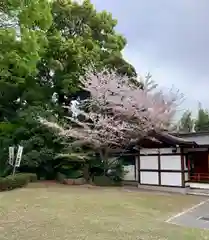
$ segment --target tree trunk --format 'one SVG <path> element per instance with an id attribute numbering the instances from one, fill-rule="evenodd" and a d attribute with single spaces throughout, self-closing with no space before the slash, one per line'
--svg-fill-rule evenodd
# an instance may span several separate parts
<path id="1" fill-rule="evenodd" d="M 89 183 L 90 179 L 89 166 L 90 166 L 88 162 L 87 161 L 84 165 L 83 174 L 84 174 L 84 178 L 87 183 Z"/>
<path id="2" fill-rule="evenodd" d="M 106 175 L 108 168 L 108 153 L 107 149 L 103 149 L 105 150 L 102 150 L 98 153 L 100 153 L 100 157 L 103 162 L 104 166 L 104 170 L 103 168 L 104 171 L 103 173 L 105 174 L 103 175 Z"/>

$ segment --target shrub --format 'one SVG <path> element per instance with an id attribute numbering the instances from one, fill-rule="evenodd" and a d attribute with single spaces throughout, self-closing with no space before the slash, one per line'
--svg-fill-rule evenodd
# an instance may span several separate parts
<path id="1" fill-rule="evenodd" d="M 28 178 L 28 182 L 36 182 L 37 180 L 37 175 L 34 173 L 19 173 L 15 175 L 18 176 L 24 176 Z"/>
<path id="2" fill-rule="evenodd" d="M 75 179 L 83 177 L 83 171 L 82 167 L 80 163 L 63 163 L 61 162 L 57 168 L 57 172 L 58 172 L 65 175 L 67 177 L 65 178 L 71 179 Z"/>
<path id="3" fill-rule="evenodd" d="M 25 186 L 29 181 L 29 180 L 28 176 L 20 175 L 18 175 L 12 176 L 11 175 L 4 178 L 1 178 L 0 181 L 0 191 L 10 190 L 21 187 Z"/>
<path id="4" fill-rule="evenodd" d="M 94 177 L 93 181 L 95 185 L 100 186 L 121 186 L 122 184 L 121 182 L 117 181 L 115 181 L 109 177 L 104 175 L 100 176 L 94 176 Z"/>
<path id="5" fill-rule="evenodd" d="M 66 176 L 62 173 L 58 172 L 57 174 L 57 178 L 56 176 L 58 182 L 60 183 L 64 183 L 64 181 L 66 178 Z"/>
<path id="6" fill-rule="evenodd" d="M 4 178 L 0 178 L 0 191 L 4 191 L 11 190 L 16 188 L 20 188 L 28 184 L 29 182 L 33 182 L 37 180 L 37 178 L 35 174 L 26 173 L 20 173 L 20 174 L 13 175 L 15 176 L 10 175 Z"/>
<path id="7" fill-rule="evenodd" d="M 57 177 L 56 178 L 59 183 L 71 185 L 81 185 L 85 183 L 85 179 L 83 178 L 75 178 L 69 177 L 62 173 L 58 172 L 57 175 Z"/>

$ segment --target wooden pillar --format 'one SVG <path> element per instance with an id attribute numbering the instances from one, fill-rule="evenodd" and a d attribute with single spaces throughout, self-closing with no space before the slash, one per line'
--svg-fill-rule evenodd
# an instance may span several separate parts
<path id="1" fill-rule="evenodd" d="M 141 181 L 140 170 L 140 151 L 139 149 L 138 162 L 138 182 L 140 185 Z"/>
<path id="2" fill-rule="evenodd" d="M 182 183 L 182 187 L 185 187 L 185 162 L 183 148 L 180 149 L 181 157 L 181 173 Z"/>
<path id="3" fill-rule="evenodd" d="M 208 150 L 208 174 L 209 172 L 209 148 Z"/>
<path id="4" fill-rule="evenodd" d="M 188 170 L 188 180 L 191 180 L 191 163 L 188 152 L 185 157 L 186 157 L 186 162 Z"/>
<path id="5" fill-rule="evenodd" d="M 161 185 L 161 162 L 160 153 L 160 149 L 158 149 L 158 184 Z"/>
<path id="6" fill-rule="evenodd" d="M 139 157 L 135 156 L 135 161 L 134 168 L 134 172 L 135 182 L 137 178 L 137 168 L 138 162 L 138 158 Z M 137 163 L 137 164 L 136 165 L 136 163 Z"/>

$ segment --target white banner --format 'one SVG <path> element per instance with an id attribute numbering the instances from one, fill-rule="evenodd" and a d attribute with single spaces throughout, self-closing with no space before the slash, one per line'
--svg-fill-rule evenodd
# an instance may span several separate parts
<path id="1" fill-rule="evenodd" d="M 14 147 L 9 147 L 9 164 L 13 166 L 14 162 Z"/>
<path id="2" fill-rule="evenodd" d="M 22 156 L 23 148 L 24 147 L 20 146 L 19 145 L 17 154 L 16 159 L 15 166 L 18 167 L 19 167 L 21 162 Z"/>

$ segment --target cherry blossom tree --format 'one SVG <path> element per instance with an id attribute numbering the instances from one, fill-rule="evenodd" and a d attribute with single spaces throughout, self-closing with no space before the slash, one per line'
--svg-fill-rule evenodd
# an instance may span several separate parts
<path id="1" fill-rule="evenodd" d="M 79 114 L 84 116 L 85 120 L 83 122 L 76 117 L 70 117 L 66 116 L 67 120 L 71 122 L 65 126 L 40 118 L 41 123 L 57 131 L 60 136 L 74 139 L 72 145 L 87 145 L 100 154 L 102 160 L 106 162 L 111 152 L 116 148 L 122 150 L 126 148 L 131 142 L 135 142 L 149 135 L 150 131 L 161 131 L 166 129 L 171 122 L 176 110 L 179 101 L 182 97 L 180 93 L 171 89 L 166 93 L 159 89 L 158 85 L 151 81 L 149 77 L 138 80 L 143 81 L 143 87 L 139 88 L 132 84 L 130 80 L 127 76 L 119 76 L 116 72 L 104 70 L 95 73 L 92 69 L 85 76 L 80 79 L 84 89 L 90 93 L 90 98 L 80 104 L 85 107 L 86 111 L 80 111 Z"/>
<path id="2" fill-rule="evenodd" d="M 126 121 L 121 120 L 107 114 L 96 113 L 92 111 L 86 112 L 81 111 L 80 114 L 85 117 L 85 121 L 80 121 L 74 117 L 70 117 L 66 116 L 66 119 L 72 122 L 66 127 L 54 122 L 51 122 L 45 119 L 40 118 L 40 122 L 50 128 L 55 130 L 61 137 L 75 139 L 70 146 L 87 146 L 94 150 L 95 152 L 100 154 L 101 159 L 104 163 L 108 163 L 107 162 L 110 151 L 116 149 L 120 149 L 126 146 L 130 143 L 131 139 L 131 134 L 130 134 L 133 130 L 133 126 Z"/>
<path id="3" fill-rule="evenodd" d="M 131 84 L 130 79 L 126 76 L 121 76 L 116 73 L 117 72 L 104 70 L 95 74 L 93 70 L 88 72 L 85 77 L 82 77 L 82 82 L 86 91 L 90 92 L 91 98 L 88 100 L 90 104 L 96 104 L 103 112 L 107 112 L 111 111 L 114 116 L 129 121 L 137 123 L 139 130 L 136 134 L 145 135 L 151 129 L 159 130 L 167 127 L 173 118 L 180 100 L 184 97 L 179 92 L 174 90 L 173 88 L 166 92 L 161 90 L 155 82 L 151 80 L 150 75 L 144 79 L 138 79 L 143 82 L 143 88 L 138 88 L 133 84 Z"/>

